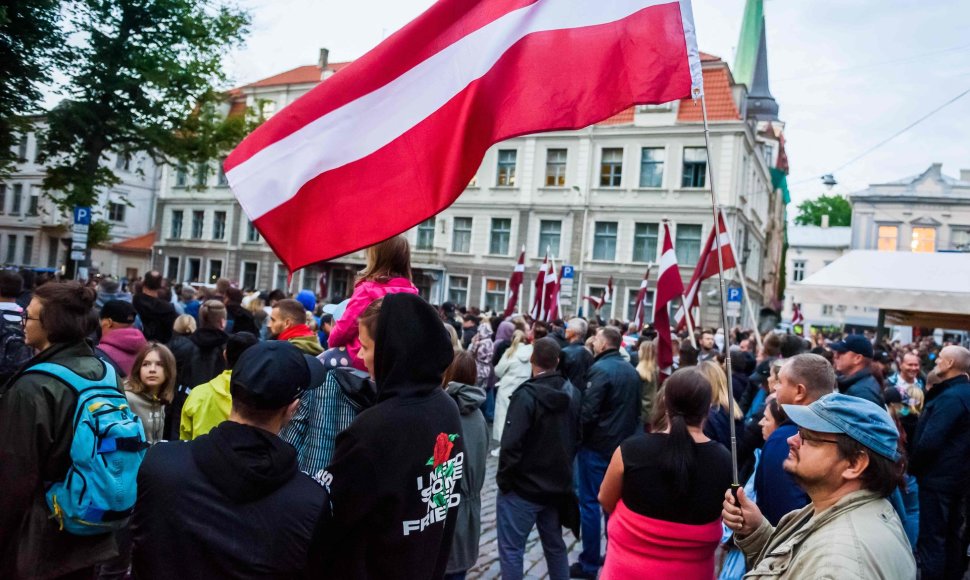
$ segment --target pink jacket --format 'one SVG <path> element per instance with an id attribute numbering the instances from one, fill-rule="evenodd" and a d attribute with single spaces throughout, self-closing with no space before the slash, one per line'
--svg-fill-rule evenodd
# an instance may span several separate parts
<path id="1" fill-rule="evenodd" d="M 360 349 L 360 342 L 358 336 L 358 319 L 363 312 L 372 302 L 389 294 L 402 292 L 414 294 L 418 294 L 418 290 L 408 279 L 400 277 L 391 279 L 385 283 L 366 280 L 357 285 L 340 320 L 336 322 L 328 338 L 328 348 L 346 346 L 352 358 L 352 364 L 355 368 L 366 371 L 365 363 L 357 356 Z"/>

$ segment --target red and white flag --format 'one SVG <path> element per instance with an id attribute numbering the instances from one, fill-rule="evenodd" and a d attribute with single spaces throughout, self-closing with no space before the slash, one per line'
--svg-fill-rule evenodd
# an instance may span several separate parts
<path id="1" fill-rule="evenodd" d="M 548 252 L 537 274 L 535 284 L 533 298 L 533 304 L 529 314 L 533 320 L 540 320 L 543 313 L 543 301 L 545 289 L 545 280 L 549 259 Z"/>
<path id="2" fill-rule="evenodd" d="M 554 258 L 550 258 L 550 264 L 544 279 L 543 298 L 542 310 L 540 319 L 547 322 L 551 320 L 551 311 L 556 306 L 555 302 L 558 285 L 555 262 Z"/>
<path id="3" fill-rule="evenodd" d="M 648 283 L 650 271 L 649 266 L 644 275 L 636 300 L 636 307 L 634 321 L 639 332 L 644 327 L 646 300 L 648 293 Z"/>
<path id="4" fill-rule="evenodd" d="M 804 323 L 804 319 L 800 310 L 800 305 L 796 303 L 793 303 L 793 313 L 791 323 L 793 326 L 797 325 L 801 325 Z"/>
<path id="5" fill-rule="evenodd" d="M 504 313 L 505 318 L 511 316 L 514 312 L 517 306 L 520 290 L 524 279 L 525 263 L 525 247 L 523 246 L 517 263 L 509 280 L 509 296 Z"/>
<path id="6" fill-rule="evenodd" d="M 683 299 L 684 289 L 670 233 L 668 222 L 663 222 L 663 241 L 654 304 L 654 323 L 658 337 L 657 355 L 661 381 L 673 373 L 673 354 L 668 305 L 678 298 Z"/>
<path id="7" fill-rule="evenodd" d="M 451 205 L 473 177 L 490 145 L 524 134 L 589 126 L 636 104 L 662 103 L 702 94 L 701 67 L 690 0 L 441 0 L 372 50 L 275 114 L 245 139 L 223 164 L 230 187 L 249 218 L 290 271 L 358 250 L 403 232 Z"/>
<path id="8" fill-rule="evenodd" d="M 675 318 L 678 330 L 683 329 L 687 322 L 685 315 L 685 305 L 687 306 L 686 314 L 691 317 L 691 322 L 695 324 L 691 310 L 700 306 L 699 298 L 701 282 L 717 275 L 720 267 L 717 252 L 719 248 L 722 254 L 724 271 L 734 268 L 736 264 L 723 212 L 718 217 L 718 232 L 715 239 L 715 230 L 713 226 L 705 245 L 702 247 L 698 262 L 687 288 L 685 303 L 676 311 Z"/>

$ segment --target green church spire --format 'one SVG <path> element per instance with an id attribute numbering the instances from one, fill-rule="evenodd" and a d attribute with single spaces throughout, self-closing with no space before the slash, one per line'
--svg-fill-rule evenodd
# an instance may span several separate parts
<path id="1" fill-rule="evenodd" d="M 743 83 L 750 89 L 753 83 L 765 22 L 763 0 L 746 0 L 744 15 L 733 68 L 733 74 L 736 82 Z"/>

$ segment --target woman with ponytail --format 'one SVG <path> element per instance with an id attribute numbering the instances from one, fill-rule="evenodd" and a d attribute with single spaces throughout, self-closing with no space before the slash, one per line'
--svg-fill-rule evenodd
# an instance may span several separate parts
<path id="1" fill-rule="evenodd" d="M 600 576 L 601 580 L 644 578 L 712 578 L 714 573 L 714 554 L 722 535 L 720 505 L 732 479 L 731 456 L 725 448 L 704 435 L 703 429 L 712 401 L 712 388 L 704 374 L 694 366 L 678 370 L 665 381 L 662 393 L 667 427 L 659 432 L 635 435 L 622 443 L 613 456 L 599 492 L 599 502 L 610 517 L 608 522 L 609 550 Z"/>

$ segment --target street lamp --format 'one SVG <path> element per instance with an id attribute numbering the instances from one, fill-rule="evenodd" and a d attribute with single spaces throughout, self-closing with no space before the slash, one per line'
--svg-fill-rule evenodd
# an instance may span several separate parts
<path id="1" fill-rule="evenodd" d="M 822 184 L 827 188 L 830 192 L 834 186 L 838 183 L 832 174 L 826 174 L 821 177 Z"/>

